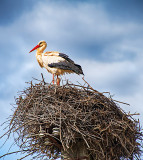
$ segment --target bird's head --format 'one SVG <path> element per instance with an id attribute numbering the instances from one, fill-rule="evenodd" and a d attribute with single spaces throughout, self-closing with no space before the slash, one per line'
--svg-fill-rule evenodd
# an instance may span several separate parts
<path id="1" fill-rule="evenodd" d="M 38 45 L 35 46 L 29 53 L 37 49 L 41 49 L 44 50 L 47 46 L 47 45 L 46 41 L 43 40 L 39 42 Z"/>

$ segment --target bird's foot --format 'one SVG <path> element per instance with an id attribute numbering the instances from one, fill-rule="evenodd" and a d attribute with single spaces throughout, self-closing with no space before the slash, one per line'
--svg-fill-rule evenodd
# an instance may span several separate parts
<path id="1" fill-rule="evenodd" d="M 57 79 L 57 84 L 59 87 L 60 84 L 60 80 L 62 79 L 58 78 Z"/>

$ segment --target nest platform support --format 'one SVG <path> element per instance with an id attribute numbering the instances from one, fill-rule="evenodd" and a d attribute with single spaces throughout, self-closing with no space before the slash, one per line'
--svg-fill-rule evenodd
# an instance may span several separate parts
<path id="1" fill-rule="evenodd" d="M 91 160 L 89 153 L 87 149 L 87 147 L 84 142 L 85 141 L 79 140 L 77 141 L 76 142 L 76 143 L 72 145 L 68 150 L 67 148 L 67 151 L 62 150 L 61 152 L 62 158 L 62 160 Z"/>

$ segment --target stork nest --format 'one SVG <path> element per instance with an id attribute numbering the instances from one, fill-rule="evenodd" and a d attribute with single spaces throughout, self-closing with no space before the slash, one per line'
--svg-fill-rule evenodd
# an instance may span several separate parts
<path id="1" fill-rule="evenodd" d="M 91 160 L 118 160 L 126 158 L 127 159 L 140 159 L 142 134 L 141 130 L 139 126 L 139 122 L 132 118 L 132 115 L 126 113 L 120 109 L 116 101 L 114 101 L 108 93 L 108 97 L 95 90 L 88 85 L 84 86 L 66 83 L 68 84 L 61 86 L 52 85 L 47 83 L 43 80 L 34 85 L 30 81 L 30 86 L 20 93 L 19 97 L 16 100 L 16 105 L 13 116 L 10 119 L 10 129 L 7 133 L 7 135 L 13 132 L 18 136 L 14 140 L 19 146 L 22 152 L 27 154 L 24 158 L 29 155 L 37 154 L 35 158 L 42 158 L 46 157 L 56 159 L 61 157 L 61 151 L 63 150 L 68 152 L 68 148 L 74 145 L 79 141 L 82 141 L 86 147 Z"/>

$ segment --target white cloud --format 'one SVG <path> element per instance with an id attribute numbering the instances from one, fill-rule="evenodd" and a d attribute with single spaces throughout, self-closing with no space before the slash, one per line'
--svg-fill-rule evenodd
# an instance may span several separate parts
<path id="1" fill-rule="evenodd" d="M 24 43 L 23 40 L 29 42 L 31 45 L 34 40 L 36 44 L 39 40 L 44 39 L 50 43 L 49 47 L 56 47 L 64 44 L 69 46 L 74 47 L 73 44 L 77 46 L 79 42 L 83 44 L 90 43 L 101 43 L 111 41 L 115 44 L 114 40 L 117 41 L 117 39 L 126 38 L 130 35 L 134 35 L 138 33 L 142 30 L 142 26 L 130 21 L 126 22 L 119 22 L 110 18 L 108 14 L 101 5 L 97 5 L 90 3 L 79 3 L 75 5 L 77 6 L 67 4 L 63 5 L 62 3 L 55 3 L 49 2 L 45 3 L 39 2 L 41 3 L 36 4 L 34 8 L 31 12 L 26 13 L 17 21 L 12 25 L 8 28 L 2 28 L 3 33 L 7 32 L 8 33 L 5 38 L 7 40 L 10 35 L 14 38 L 11 38 L 12 42 L 15 43 L 18 41 L 18 45 L 21 41 L 21 44 Z"/>

